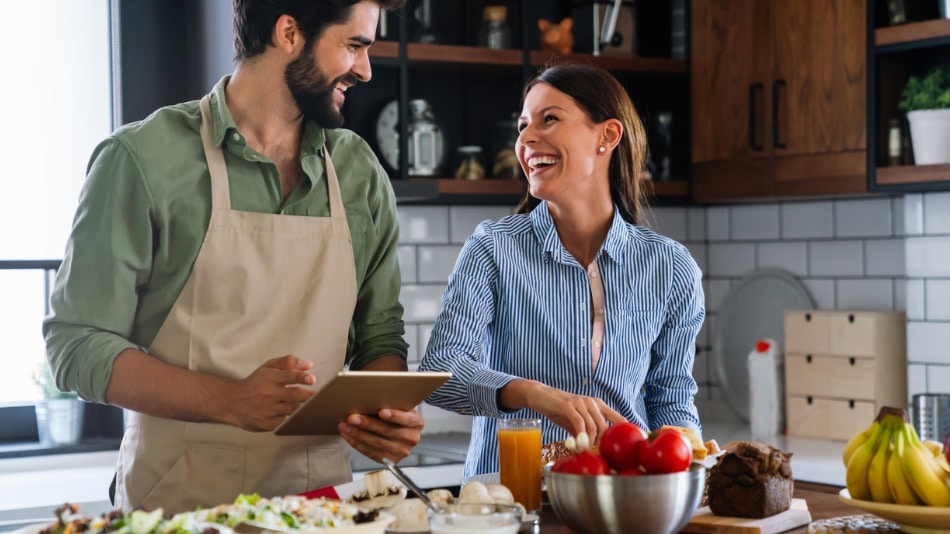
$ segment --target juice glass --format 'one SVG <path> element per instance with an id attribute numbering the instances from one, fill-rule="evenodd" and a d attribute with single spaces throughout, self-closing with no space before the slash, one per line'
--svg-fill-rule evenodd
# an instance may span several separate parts
<path id="1" fill-rule="evenodd" d="M 499 447 L 500 471 L 500 483 L 510 489 L 516 502 L 520 503 L 530 512 L 538 512 L 541 507 L 541 483 L 542 471 L 541 458 L 542 436 L 541 419 L 499 419 L 497 423 L 497 431 Z"/>

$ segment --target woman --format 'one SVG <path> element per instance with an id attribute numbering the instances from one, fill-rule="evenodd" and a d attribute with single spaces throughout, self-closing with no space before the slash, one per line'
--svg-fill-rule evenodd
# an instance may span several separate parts
<path id="1" fill-rule="evenodd" d="M 526 84 L 515 149 L 530 186 L 515 215 L 481 223 L 464 245 L 448 283 L 420 370 L 451 371 L 455 376 L 426 401 L 454 412 L 476 416 L 464 475 L 498 471 L 496 417 L 542 417 L 543 441 L 552 442 L 586 431 L 595 443 L 609 424 L 627 420 L 653 430 L 667 424 L 700 429 L 694 398 L 697 386 L 692 376 L 696 336 L 705 316 L 700 270 L 683 245 L 641 227 L 640 176 L 646 157 L 646 134 L 628 94 L 616 79 L 598 67 L 575 64 L 550 67 Z"/>

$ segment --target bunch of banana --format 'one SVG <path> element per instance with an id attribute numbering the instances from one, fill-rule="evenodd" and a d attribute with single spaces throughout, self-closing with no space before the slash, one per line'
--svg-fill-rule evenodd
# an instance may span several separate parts
<path id="1" fill-rule="evenodd" d="M 950 471 L 941 466 L 931 447 L 922 443 L 903 409 L 884 406 L 875 420 L 868 428 L 852 437 L 845 445 L 843 459 L 846 466 L 846 485 L 852 498 L 877 502 L 948 507 L 950 503 Z"/>

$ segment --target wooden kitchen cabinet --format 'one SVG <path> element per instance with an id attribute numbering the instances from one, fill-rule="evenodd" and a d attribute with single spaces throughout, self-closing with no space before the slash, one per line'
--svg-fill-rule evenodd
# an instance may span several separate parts
<path id="1" fill-rule="evenodd" d="M 691 3 L 691 49 L 692 185 L 694 201 L 705 202 L 861 193 L 867 191 L 866 60 L 866 0 L 706 0 Z"/>
<path id="2" fill-rule="evenodd" d="M 428 7 L 436 42 L 419 42 L 422 0 L 410 0 L 397 14 L 388 14 L 386 36 L 380 36 L 370 51 L 374 81 L 347 94 L 347 125 L 367 140 L 389 172 L 397 198 L 402 203 L 431 204 L 516 204 L 526 189 L 524 180 L 458 180 L 453 178 L 453 156 L 458 145 L 480 145 L 491 175 L 495 124 L 520 111 L 520 96 L 524 81 L 548 62 L 570 60 L 597 64 L 612 72 L 628 90 L 652 138 L 656 136 L 652 127 L 661 111 L 673 113 L 673 155 L 679 164 L 678 180 L 654 181 L 644 184 L 657 200 L 684 200 L 689 198 L 689 125 L 688 71 L 686 59 L 670 58 L 672 0 L 648 0 L 635 3 L 634 27 L 624 33 L 637 36 L 639 52 L 631 55 L 575 53 L 566 57 L 539 50 L 537 19 L 542 18 L 557 21 L 579 9 L 573 0 L 466 0 L 449 2 L 431 0 Z M 385 162 L 376 134 L 376 120 L 384 106 L 398 100 L 400 118 L 408 115 L 409 101 L 422 98 L 432 106 L 445 137 L 445 157 L 437 176 L 413 176 L 403 155 L 396 167 Z M 493 4 L 505 5 L 512 34 L 512 48 L 495 50 L 477 46 L 484 7 Z M 408 153 L 406 121 L 398 121 L 399 153 Z M 578 31 L 575 26 L 575 50 L 583 50 Z"/>
<path id="3" fill-rule="evenodd" d="M 785 396 L 788 435 L 840 440 L 846 440 L 867 427 L 883 406 L 906 407 L 907 401 L 905 315 L 898 312 L 844 311 L 788 311 L 785 315 Z"/>

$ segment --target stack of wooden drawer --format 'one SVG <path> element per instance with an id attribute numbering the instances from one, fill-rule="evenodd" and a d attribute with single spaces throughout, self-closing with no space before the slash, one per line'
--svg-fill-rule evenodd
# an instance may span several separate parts
<path id="1" fill-rule="evenodd" d="M 907 407 L 905 315 L 897 312 L 845 311 L 786 311 L 785 316 L 785 379 L 787 435 L 846 440 L 867 427 L 874 419 L 882 406 Z"/>

